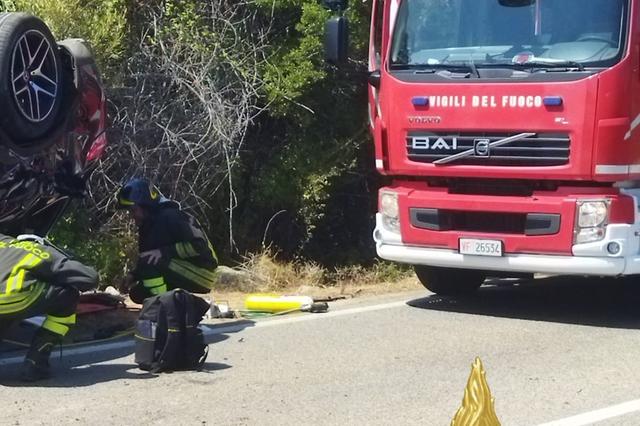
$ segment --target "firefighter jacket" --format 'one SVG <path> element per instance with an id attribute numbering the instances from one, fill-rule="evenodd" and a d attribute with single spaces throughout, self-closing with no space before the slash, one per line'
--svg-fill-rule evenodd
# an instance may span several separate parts
<path id="1" fill-rule="evenodd" d="M 218 264 L 217 256 L 205 233 L 194 217 L 181 210 L 178 204 L 172 201 L 162 203 L 150 211 L 149 215 L 139 228 L 139 251 L 143 252 L 158 249 L 163 253 L 160 262 L 160 266 L 167 266 L 173 258 L 185 260 L 201 268 L 211 270 L 216 268 Z M 139 263 L 133 272 L 134 276 L 138 276 L 144 265 Z"/>
<path id="2" fill-rule="evenodd" d="M 26 240 L 20 241 L 0 233 L 0 307 L 19 311 L 21 306 L 27 307 L 44 292 L 48 285 L 75 287 L 79 291 L 86 291 L 96 288 L 98 283 L 98 274 L 94 269 L 69 258 L 57 249 L 48 245 Z"/>

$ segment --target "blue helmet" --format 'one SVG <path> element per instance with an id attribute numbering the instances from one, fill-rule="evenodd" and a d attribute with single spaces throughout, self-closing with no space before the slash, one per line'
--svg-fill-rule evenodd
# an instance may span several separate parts
<path id="1" fill-rule="evenodd" d="M 148 180 L 140 178 L 133 178 L 120 188 L 117 195 L 118 208 L 123 209 L 127 209 L 137 205 L 147 207 L 152 207 L 169 200 L 162 195 L 155 186 L 151 185 Z"/>

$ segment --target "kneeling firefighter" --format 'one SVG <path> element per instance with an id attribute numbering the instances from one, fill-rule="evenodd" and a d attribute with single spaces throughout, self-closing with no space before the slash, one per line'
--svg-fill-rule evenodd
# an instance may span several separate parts
<path id="1" fill-rule="evenodd" d="M 177 202 L 167 199 L 145 179 L 132 179 L 120 189 L 117 197 L 119 209 L 128 209 L 138 228 L 138 241 L 139 255 L 134 269 L 128 274 L 123 283 L 123 290 L 129 290 L 130 298 L 137 303 L 142 303 L 145 298 L 161 294 L 169 290 L 181 288 L 194 293 L 209 293 L 215 284 L 215 270 L 218 264 L 218 259 L 206 235 L 198 223 L 193 217 L 181 210 Z"/>
<path id="2" fill-rule="evenodd" d="M 22 367 L 21 376 L 24 381 L 34 381 L 46 378 L 50 375 L 49 366 L 49 358 L 54 345 L 60 343 L 76 320 L 75 314 L 80 292 L 95 289 L 98 283 L 98 274 L 94 269 L 72 259 L 39 237 L 31 235 L 20 236 L 16 239 L 0 233 L 0 337 L 13 323 L 33 316 L 46 315 L 45 321 L 35 334 Z"/>

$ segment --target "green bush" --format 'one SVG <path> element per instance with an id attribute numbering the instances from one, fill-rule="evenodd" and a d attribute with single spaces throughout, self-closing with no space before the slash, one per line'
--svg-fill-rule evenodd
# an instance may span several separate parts
<path id="1" fill-rule="evenodd" d="M 49 237 L 53 243 L 65 250 L 76 259 L 97 269 L 100 273 L 100 287 L 103 288 L 110 285 L 116 286 L 125 274 L 135 258 L 137 244 L 135 235 L 128 229 L 101 229 L 93 226 L 90 222 L 87 215 L 82 209 L 78 210 L 73 209 L 56 224 Z"/>
<path id="2" fill-rule="evenodd" d="M 43 19 L 50 28 L 55 37 L 59 40 L 67 38 L 83 38 L 91 43 L 95 51 L 97 61 L 104 76 L 111 77 L 119 66 L 125 50 L 127 31 L 127 9 L 125 0 L 3 0 L 0 4 L 0 10 L 9 11 L 23 11 L 31 13 Z"/>

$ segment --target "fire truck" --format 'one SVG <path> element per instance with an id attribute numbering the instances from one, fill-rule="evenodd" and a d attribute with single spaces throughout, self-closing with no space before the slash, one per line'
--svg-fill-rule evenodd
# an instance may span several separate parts
<path id="1" fill-rule="evenodd" d="M 369 56 L 369 123 L 375 146 L 375 167 L 390 183 L 379 190 L 379 206 L 373 235 L 380 258 L 413 265 L 419 279 L 430 291 L 445 295 L 460 295 L 474 291 L 489 277 L 508 277 L 539 273 L 559 275 L 620 276 L 640 274 L 640 0 L 373 0 Z M 347 23 L 343 15 L 329 19 L 326 29 L 327 59 L 337 62 L 346 57 Z M 341 12 L 347 7 L 346 0 L 324 0 L 329 8 Z"/>

